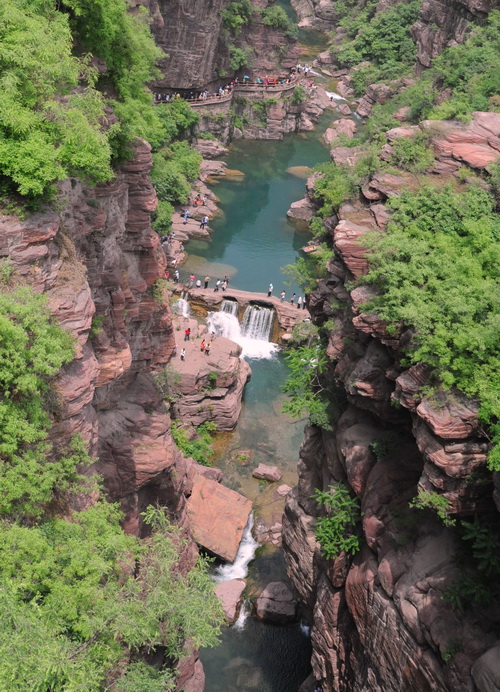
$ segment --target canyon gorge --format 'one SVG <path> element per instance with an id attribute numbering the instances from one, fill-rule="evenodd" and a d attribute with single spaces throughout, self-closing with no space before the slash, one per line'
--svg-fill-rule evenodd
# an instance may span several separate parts
<path id="1" fill-rule="evenodd" d="M 2 515 L 5 531 L 56 533 L 53 522 L 77 523 L 94 506 L 116 502 L 116 523 L 131 540 L 94 581 L 99 589 L 113 573 L 118 589 L 109 600 L 123 603 L 127 589 L 156 613 L 140 624 L 143 639 L 115 611 L 99 620 L 83 597 L 60 630 L 35 634 L 39 668 L 23 647 L 0 683 L 7 690 L 78 690 L 73 662 L 93 651 L 87 689 L 203 691 L 240 689 L 264 692 L 500 691 L 500 613 L 498 609 L 500 478 L 496 460 L 498 375 L 495 368 L 498 280 L 500 118 L 498 12 L 496 0 L 352 1 L 112 0 L 114 16 L 84 0 L 28 9 L 24 0 L 8 0 L 10 15 L 0 13 L 0 41 L 16 21 L 30 32 L 38 13 L 57 25 L 79 63 L 75 84 L 66 84 L 52 62 L 43 77 L 57 84 L 47 106 L 44 85 L 26 86 L 19 124 L 6 106 L 0 123 L 0 226 L 1 344 L 15 344 L 9 324 L 19 325 L 27 294 L 45 297 L 46 319 L 71 336 L 72 352 L 53 373 L 40 367 L 47 431 L 13 449 L 2 441 L 2 484 L 14 499 Z M 49 128 L 33 147 L 47 158 L 53 123 L 73 123 L 73 97 L 100 90 L 86 102 L 59 162 L 28 195 L 23 186 L 38 164 L 31 148 L 17 165 L 2 140 L 12 137 L 17 147 L 42 111 Z M 46 608 L 48 578 L 25 574 L 20 562 L 44 565 L 38 541 L 21 548 L 20 533 L 6 541 L 0 568 L 3 594 L 17 594 L 22 608 Z M 156 561 L 154 525 L 173 533 L 172 574 L 184 576 L 192 589 L 177 599 L 194 607 L 199 620 L 156 607 L 163 598 L 138 581 Z M 11 487 L 30 477 L 30 452 L 40 439 L 44 446 L 40 477 L 78 442 L 88 462 L 77 466 L 87 491 L 62 477 L 33 511 Z M 84 23 L 135 21 L 126 40 L 140 88 L 120 73 L 121 29 L 106 53 Z M 21 401 L 29 419 L 33 383 L 15 388 L 3 373 L 2 436 L 11 440 L 10 403 Z M 87 140 L 88 122 L 99 134 L 100 150 L 110 150 L 110 173 L 94 179 L 81 151 L 96 153 Z M 269 647 L 262 670 L 237 642 L 245 628 Z M 334 540 L 317 530 L 341 520 L 346 507 L 327 503 L 346 492 L 350 515 Z M 5 600 L 6 650 L 25 614 Z M 67 636 L 73 647 L 45 655 L 42 640 Z M 103 527 L 97 529 L 96 557 L 111 554 Z M 222 577 L 220 561 L 244 566 L 244 573 Z M 231 654 L 221 654 L 212 635 L 225 620 L 223 642 Z M 390 48 L 372 47 L 387 34 L 398 58 L 381 58 Z M 197 564 L 199 550 L 217 558 L 217 567 Z M 22 348 L 30 349 L 36 329 L 29 323 Z M 155 39 L 135 46 L 133 28 Z M 227 275 L 229 286 L 214 292 L 215 278 Z M 15 359 L 0 350 L 4 374 Z M 10 69 L 18 58 L 0 56 L 0 65 Z M 150 668 L 133 679 L 127 665 Z M 290 284 L 279 277 L 281 265 L 287 265 Z M 214 96 L 206 105 L 198 95 L 205 90 Z M 213 594 L 214 576 L 225 613 Z M 19 481 L 9 479 L 20 458 Z M 166 643 L 171 622 L 176 646 Z M 152 506 L 163 518 L 152 524 Z M 203 598 L 210 613 L 203 625 Z M 54 660 L 68 663 L 61 674 Z"/>

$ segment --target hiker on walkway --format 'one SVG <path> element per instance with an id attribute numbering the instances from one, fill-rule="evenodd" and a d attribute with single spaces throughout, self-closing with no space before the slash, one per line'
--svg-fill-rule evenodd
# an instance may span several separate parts
<path id="1" fill-rule="evenodd" d="M 210 279 L 211 278 L 207 275 L 204 280 L 204 288 L 206 289 L 208 286 Z"/>
<path id="2" fill-rule="evenodd" d="M 280 301 L 283 302 L 284 302 L 284 301 L 286 294 L 284 290 L 282 290 L 280 296 Z"/>
<path id="3" fill-rule="evenodd" d="M 296 295 L 294 292 L 290 300 L 291 305 L 293 306 L 295 301 Z"/>
<path id="4" fill-rule="evenodd" d="M 184 341 L 189 341 L 190 339 L 191 330 L 189 327 L 185 329 L 184 336 Z"/>
<path id="5" fill-rule="evenodd" d="M 271 297 L 273 289 L 273 284 L 271 283 L 269 284 L 268 293 L 268 297 Z"/>
<path id="6" fill-rule="evenodd" d="M 302 303 L 302 298 L 300 295 L 297 300 L 297 308 L 300 309 L 301 309 Z"/>
<path id="7" fill-rule="evenodd" d="M 207 216 L 206 215 L 202 217 L 200 225 L 200 229 L 205 229 L 205 227 L 209 220 Z"/>
<path id="8" fill-rule="evenodd" d="M 200 351 L 203 352 L 204 352 L 206 343 L 204 339 L 203 339 L 200 345 Z"/>
<path id="9" fill-rule="evenodd" d="M 181 361 L 185 361 L 185 357 L 186 351 L 183 347 L 180 353 L 180 359 Z"/>
<path id="10" fill-rule="evenodd" d="M 187 209 L 186 209 L 183 214 L 183 219 L 184 219 L 183 223 L 186 225 L 190 215 L 190 211 Z"/>

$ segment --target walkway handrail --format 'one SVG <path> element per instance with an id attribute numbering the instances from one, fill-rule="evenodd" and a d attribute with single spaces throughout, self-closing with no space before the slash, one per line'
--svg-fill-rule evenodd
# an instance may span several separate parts
<path id="1" fill-rule="evenodd" d="M 197 98 L 187 99 L 189 98 L 182 98 L 193 107 L 197 107 L 201 106 L 227 102 L 232 100 L 234 93 L 247 91 L 254 92 L 261 89 L 266 93 L 269 89 L 272 93 L 277 92 L 287 91 L 294 88 L 297 84 L 295 75 L 290 82 L 275 83 L 255 82 L 245 81 L 240 83 L 234 84 L 229 94 L 217 95 L 210 96 L 205 99 Z M 155 105 L 161 103 L 167 103 L 173 100 L 170 98 L 168 102 L 162 101 L 154 101 Z"/>

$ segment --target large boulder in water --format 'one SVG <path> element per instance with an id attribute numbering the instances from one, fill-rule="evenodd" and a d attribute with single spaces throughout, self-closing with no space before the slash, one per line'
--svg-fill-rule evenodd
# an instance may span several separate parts
<path id="1" fill-rule="evenodd" d="M 229 562 L 234 562 L 252 507 L 252 502 L 238 493 L 214 481 L 197 474 L 194 479 L 192 493 L 187 502 L 187 509 L 189 525 L 194 538 L 198 544 L 220 558 Z"/>
<path id="2" fill-rule="evenodd" d="M 282 582 L 271 582 L 266 587 L 259 597 L 255 600 L 255 606 L 256 614 L 258 618 L 280 624 L 285 624 L 295 620 L 297 612 L 297 602 L 288 586 Z"/>

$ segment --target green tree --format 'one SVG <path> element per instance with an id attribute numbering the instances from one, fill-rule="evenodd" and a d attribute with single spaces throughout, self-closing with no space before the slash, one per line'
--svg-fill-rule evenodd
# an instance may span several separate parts
<path id="1" fill-rule="evenodd" d="M 360 548 L 360 543 L 356 528 L 361 516 L 358 498 L 353 498 L 345 486 L 339 483 L 334 485 L 330 485 L 328 491 L 321 491 L 316 488 L 312 497 L 318 505 L 326 509 L 327 515 L 316 519 L 315 528 L 316 537 L 321 547 L 322 554 L 328 559 L 335 559 L 343 552 L 352 555 L 356 554 Z"/>

